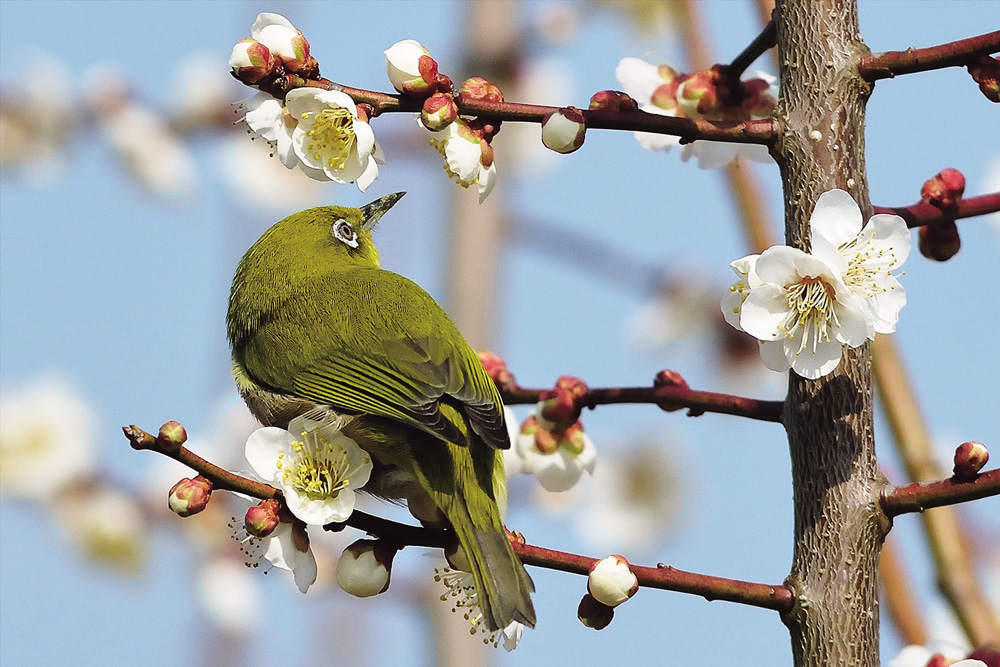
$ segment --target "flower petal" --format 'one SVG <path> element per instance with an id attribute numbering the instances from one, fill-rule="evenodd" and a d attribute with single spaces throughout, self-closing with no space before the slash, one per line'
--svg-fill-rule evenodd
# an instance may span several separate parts
<path id="1" fill-rule="evenodd" d="M 785 323 L 789 315 L 789 309 L 788 298 L 783 287 L 767 284 L 753 289 L 743 303 L 740 314 L 740 324 L 743 330 L 762 341 L 771 341 L 778 340 L 784 337 L 785 333 L 781 328 Z"/>
<path id="2" fill-rule="evenodd" d="M 834 189 L 820 194 L 810 219 L 810 223 L 812 236 L 822 235 L 837 248 L 854 239 L 862 229 L 863 217 L 858 205 L 850 194 L 843 190 Z"/>
<path id="3" fill-rule="evenodd" d="M 801 351 L 801 332 L 800 335 L 786 340 L 785 345 L 785 355 L 791 369 L 799 375 L 807 379 L 817 379 L 831 373 L 839 364 L 842 356 L 843 346 L 835 340 L 817 342 L 815 350 L 808 348 Z"/>
<path id="4" fill-rule="evenodd" d="M 279 454 L 289 450 L 291 444 L 294 440 L 289 432 L 276 427 L 265 427 L 252 432 L 246 443 L 245 454 L 247 460 L 256 473 L 265 481 L 272 482 L 279 476 L 279 470 L 277 464 Z"/>

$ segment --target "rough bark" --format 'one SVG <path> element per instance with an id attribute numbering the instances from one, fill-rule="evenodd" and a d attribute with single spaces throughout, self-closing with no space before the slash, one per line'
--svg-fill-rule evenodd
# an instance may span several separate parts
<path id="1" fill-rule="evenodd" d="M 812 382 L 791 373 L 785 416 L 791 456 L 795 510 L 795 545 L 791 572 L 786 582 L 799 598 L 795 609 L 782 619 L 790 629 L 795 665 L 878 665 L 879 658 L 878 565 L 882 541 L 889 527 L 876 502 L 884 482 L 877 468 L 874 445 L 872 383 L 869 345 L 848 351 L 836 372 Z M 851 193 L 867 217 L 871 214 L 865 170 L 864 145 L 865 104 L 871 89 L 854 71 L 857 58 L 868 51 L 859 34 L 856 2 L 839 0 L 786 0 L 777 2 L 775 18 L 778 30 L 781 88 L 777 117 L 785 125 L 774 151 L 782 173 L 787 243 L 808 250 L 810 245 L 808 220 L 820 193 L 839 187 Z"/>

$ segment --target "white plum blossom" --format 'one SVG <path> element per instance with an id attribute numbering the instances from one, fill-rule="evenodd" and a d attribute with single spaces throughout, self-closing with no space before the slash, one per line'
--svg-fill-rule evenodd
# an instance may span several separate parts
<path id="1" fill-rule="evenodd" d="M 397 42 L 384 52 L 387 74 L 394 88 L 400 93 L 415 94 L 426 93 L 436 81 L 438 71 L 438 67 L 428 50 L 415 40 L 409 39 Z"/>
<path id="2" fill-rule="evenodd" d="M 46 501 L 54 499 L 67 487 L 90 476 L 94 467 L 94 434 L 91 416 L 85 404 L 67 388 L 56 385 L 45 385 L 10 396 L 4 396 L 0 402 L 3 418 L 0 422 L 0 494 L 29 500 Z"/>
<path id="3" fill-rule="evenodd" d="M 569 490 L 579 481 L 584 472 L 592 474 L 596 464 L 597 456 L 595 445 L 578 422 L 564 431 L 552 431 L 552 425 L 536 414 L 525 421 L 519 434 L 512 445 L 521 460 L 521 472 L 535 475 L 543 487 L 550 492 L 561 492 Z"/>
<path id="4" fill-rule="evenodd" d="M 112 487 L 89 485 L 63 494 L 54 501 L 53 516 L 63 532 L 83 554 L 98 564 L 122 573 L 136 575 L 143 570 L 145 563 L 148 520 L 136 499 Z"/>
<path id="5" fill-rule="evenodd" d="M 521 639 L 525 626 L 517 621 L 511 621 L 506 627 L 491 633 L 483 623 L 483 618 L 472 574 L 452 567 L 435 568 L 434 580 L 443 583 L 449 591 L 441 596 L 442 602 L 452 598 L 455 604 L 453 611 L 464 610 L 463 617 L 471 623 L 471 634 L 475 635 L 481 632 L 487 635 L 483 639 L 484 644 L 492 644 L 495 648 L 501 645 L 508 652 L 513 651 Z"/>
<path id="6" fill-rule="evenodd" d="M 843 347 L 858 347 L 878 333 L 893 333 L 900 310 L 905 303 L 905 292 L 892 271 L 908 257 L 911 241 L 905 222 L 896 215 L 875 214 L 862 229 L 862 212 L 848 193 L 841 190 L 832 190 L 821 194 L 811 217 L 812 253 L 786 246 L 774 246 L 757 255 L 747 256 L 730 264 L 739 278 L 722 301 L 722 312 L 731 325 L 758 338 L 765 366 L 778 372 L 791 369 L 805 378 L 814 379 L 830 373 L 839 365 Z"/>
<path id="7" fill-rule="evenodd" d="M 474 184 L 478 185 L 480 204 L 484 201 L 494 186 L 496 177 L 496 168 L 493 158 L 493 149 L 487 140 L 475 134 L 464 120 L 459 118 L 438 133 L 442 138 L 431 138 L 431 143 L 445 159 L 445 171 L 463 187 L 467 188 Z"/>
<path id="8" fill-rule="evenodd" d="M 251 630 L 263 611 L 263 601 L 258 581 L 243 564 L 234 559 L 226 557 L 214 557 L 207 561 L 202 567 L 199 579 L 200 600 L 205 613 L 216 625 L 219 629 L 231 634 L 242 634 Z"/>
<path id="9" fill-rule="evenodd" d="M 310 88 L 298 88 L 286 94 L 285 105 L 296 125 L 291 132 L 292 146 L 302 165 L 309 168 L 306 173 L 316 178 L 315 172 L 322 172 L 327 179 L 342 183 L 356 182 L 362 193 L 378 176 L 377 161 L 381 160 L 381 151 L 370 125 L 359 117 L 355 102 L 346 93 Z"/>
<path id="10" fill-rule="evenodd" d="M 711 120 L 748 120 L 768 117 L 778 94 L 777 78 L 761 71 L 745 72 L 740 79 L 745 82 L 754 81 L 758 87 L 767 89 L 755 93 L 749 99 L 751 103 L 740 108 L 726 107 L 724 113 L 698 113 L 687 100 L 680 100 L 686 77 L 667 65 L 655 65 L 633 57 L 626 57 L 619 62 L 615 73 L 625 92 L 635 99 L 642 111 L 661 115 L 700 118 Z M 770 163 L 772 159 L 764 145 L 699 140 L 681 146 L 681 159 L 686 162 L 694 156 L 701 169 L 716 169 L 727 165 L 740 156 L 757 162 Z M 680 142 L 677 136 L 652 133 L 636 132 L 635 137 L 644 149 L 656 151 L 667 151 Z"/>
<path id="11" fill-rule="evenodd" d="M 269 143 L 282 164 L 290 169 L 300 165 L 305 173 L 315 180 L 327 180 L 323 172 L 300 164 L 292 145 L 292 132 L 297 124 L 279 100 L 266 93 L 258 93 L 241 104 L 247 111 L 244 120 L 252 131 Z"/>
<path id="12" fill-rule="evenodd" d="M 256 473 L 265 481 L 281 489 L 289 510 L 306 524 L 319 525 L 344 521 L 353 513 L 357 491 L 368 482 L 373 466 L 370 456 L 351 439 L 341 433 L 339 423 L 319 423 L 299 417 L 289 423 L 289 431 L 274 427 L 258 428 L 246 442 L 246 457 Z"/>
<path id="13" fill-rule="evenodd" d="M 594 564 L 591 568 L 588 578 L 588 592 L 599 602 L 610 607 L 614 607 L 626 601 L 634 595 L 638 588 L 638 581 L 625 558 L 618 555 L 612 555 Z"/>
<path id="14" fill-rule="evenodd" d="M 317 578 L 318 570 L 315 556 L 312 550 L 305 524 L 298 520 L 281 521 L 267 537 L 260 538 L 247 534 L 243 524 L 234 529 L 233 535 L 241 544 L 241 550 L 248 559 L 245 564 L 249 567 L 257 568 L 262 560 L 267 560 L 275 567 L 291 572 L 297 587 L 304 595 Z"/>
<path id="15" fill-rule="evenodd" d="M 287 63 L 298 64 L 309 59 L 309 45 L 303 37 L 301 32 L 294 27 L 290 21 L 280 14 L 272 13 L 260 13 L 252 26 L 251 34 L 252 38 L 267 47 L 271 54 L 279 57 Z"/>

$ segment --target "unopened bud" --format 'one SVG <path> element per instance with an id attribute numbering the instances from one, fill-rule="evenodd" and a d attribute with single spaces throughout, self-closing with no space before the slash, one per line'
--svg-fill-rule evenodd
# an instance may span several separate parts
<path id="1" fill-rule="evenodd" d="M 458 116 L 458 109 L 451 94 L 443 93 L 435 93 L 425 100 L 422 107 L 420 119 L 422 124 L 430 131 L 440 131 L 456 120 Z"/>
<path id="2" fill-rule="evenodd" d="M 470 99 L 487 101 L 488 102 L 503 102 L 503 95 L 497 86 L 482 77 L 473 77 L 464 81 L 459 92 Z"/>
<path id="3" fill-rule="evenodd" d="M 656 374 L 653 384 L 654 388 L 675 387 L 683 389 L 687 389 L 689 385 L 679 373 L 665 368 Z M 656 404 L 665 411 L 675 411 L 683 408 L 683 405 L 668 401 L 660 401 Z M 755 345 L 753 349 L 755 353 L 757 349 Z M 741 338 L 746 338 L 746 336 L 741 336 Z"/>
<path id="4" fill-rule="evenodd" d="M 937 261 L 945 261 L 951 258 L 960 250 L 961 242 L 957 226 L 953 220 L 920 227 L 918 235 L 918 246 L 921 254 L 930 259 Z"/>
<path id="5" fill-rule="evenodd" d="M 176 514 L 182 517 L 186 517 L 199 513 L 206 508 L 212 494 L 212 485 L 211 481 L 200 475 L 193 479 L 185 478 L 176 483 L 170 490 L 168 498 L 168 507 Z"/>
<path id="6" fill-rule="evenodd" d="M 261 538 L 268 537 L 280 523 L 280 506 L 277 500 L 267 498 L 257 505 L 249 508 L 246 513 L 244 525 L 248 534 Z"/>
<path id="7" fill-rule="evenodd" d="M 953 473 L 956 478 L 963 479 L 967 479 L 974 478 L 986 464 L 989 458 L 989 454 L 986 448 L 981 442 L 970 441 L 961 444 L 956 450 L 954 458 L 954 464 Z"/>
<path id="8" fill-rule="evenodd" d="M 336 573 L 337 582 L 345 592 L 358 597 L 370 597 L 383 592 L 389 588 L 392 562 L 397 550 L 383 540 L 373 540 L 363 539 L 355 542 L 347 547 L 337 562 Z"/>
<path id="9" fill-rule="evenodd" d="M 502 358 L 488 350 L 481 350 L 477 353 L 479 358 L 487 373 L 499 389 L 508 389 L 516 387 L 516 381 L 513 375 L 509 370 L 505 362 Z"/>
<path id="10" fill-rule="evenodd" d="M 583 145 L 585 139 L 586 127 L 585 119 L 582 113 L 574 107 L 567 107 L 558 110 L 546 116 L 542 121 L 541 136 L 543 144 L 551 150 L 564 154 L 576 151 Z"/>
<path id="11" fill-rule="evenodd" d="M 620 91 L 610 90 L 601 90 L 590 97 L 589 108 L 594 110 L 598 109 L 619 112 L 630 112 L 638 110 L 638 103 L 626 93 Z"/>
<path id="12" fill-rule="evenodd" d="M 624 602 L 633 596 L 638 591 L 638 582 L 627 560 L 621 555 L 612 555 L 597 562 L 591 567 L 588 579 L 588 592 L 598 601 L 610 607 L 614 607 Z"/>
<path id="13" fill-rule="evenodd" d="M 934 177 L 925 182 L 921 190 L 922 199 L 943 210 L 951 209 L 956 207 L 964 192 L 966 185 L 966 179 L 959 170 L 948 168 L 941 171 Z"/>
<path id="14" fill-rule="evenodd" d="M 543 391 L 540 395 L 540 400 L 538 406 L 538 414 L 542 426 L 547 429 L 560 431 L 567 428 L 579 419 L 580 410 L 574 397 L 569 390 L 557 387 L 551 390 Z"/>
<path id="15" fill-rule="evenodd" d="M 581 401 L 588 394 L 589 389 L 586 383 L 582 380 L 573 376 L 564 375 L 557 379 L 556 388 L 567 391 L 576 401 Z"/>
<path id="16" fill-rule="evenodd" d="M 396 43 L 384 52 L 388 76 L 393 86 L 398 92 L 408 95 L 421 97 L 431 94 L 434 90 L 438 74 L 438 64 L 421 44 L 415 40 L 407 39 Z"/>
<path id="17" fill-rule="evenodd" d="M 183 444 L 187 439 L 186 429 L 178 421 L 169 421 L 161 426 L 157 438 L 157 443 L 161 449 L 167 452 L 175 452 L 179 450 Z"/>
<path id="18" fill-rule="evenodd" d="M 232 69 L 233 76 L 242 82 L 251 85 L 255 84 L 271 75 L 278 65 L 278 61 L 266 46 L 251 38 L 246 38 L 237 43 L 233 48 L 229 60 L 229 64 Z"/>
<path id="19" fill-rule="evenodd" d="M 533 441 L 536 448 L 541 454 L 546 455 L 552 454 L 559 448 L 559 439 L 548 429 L 542 427 L 536 423 L 536 427 L 533 433 Z M 522 428 L 522 433 L 526 432 Z"/>
<path id="20" fill-rule="evenodd" d="M 676 100 L 684 115 L 693 118 L 713 115 L 719 112 L 722 106 L 722 97 L 718 88 L 717 74 L 711 70 L 702 70 L 693 74 L 682 82 L 676 89 Z"/>
<path id="21" fill-rule="evenodd" d="M 986 55 L 982 55 L 977 59 L 967 65 L 968 71 L 983 93 L 991 102 L 1000 103 L 1000 59 Z"/>
<path id="22" fill-rule="evenodd" d="M 608 626 L 613 619 L 614 613 L 614 609 L 596 600 L 593 596 L 589 594 L 584 595 L 578 607 L 578 619 L 587 627 L 597 630 L 601 630 Z"/>

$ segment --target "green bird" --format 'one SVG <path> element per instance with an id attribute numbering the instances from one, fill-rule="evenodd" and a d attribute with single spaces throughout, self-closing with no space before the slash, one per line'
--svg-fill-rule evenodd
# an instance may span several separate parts
<path id="1" fill-rule="evenodd" d="M 272 226 L 243 256 L 233 281 L 226 321 L 236 385 L 252 413 L 264 425 L 286 428 L 290 420 L 305 413 L 344 420 L 343 432 L 371 455 L 374 469 L 364 491 L 395 502 L 405 498 L 412 509 L 432 503 L 449 521 L 470 564 L 483 621 L 491 632 L 517 621 L 533 627 L 536 619 L 531 597 L 534 585 L 509 543 L 499 507 L 507 501 L 501 450 L 510 446 L 501 397 L 477 356 L 445 312 L 423 289 L 403 276 L 381 269 L 371 236 L 374 225 L 405 193 L 393 193 L 360 208 L 326 206 L 295 213 Z"/>

